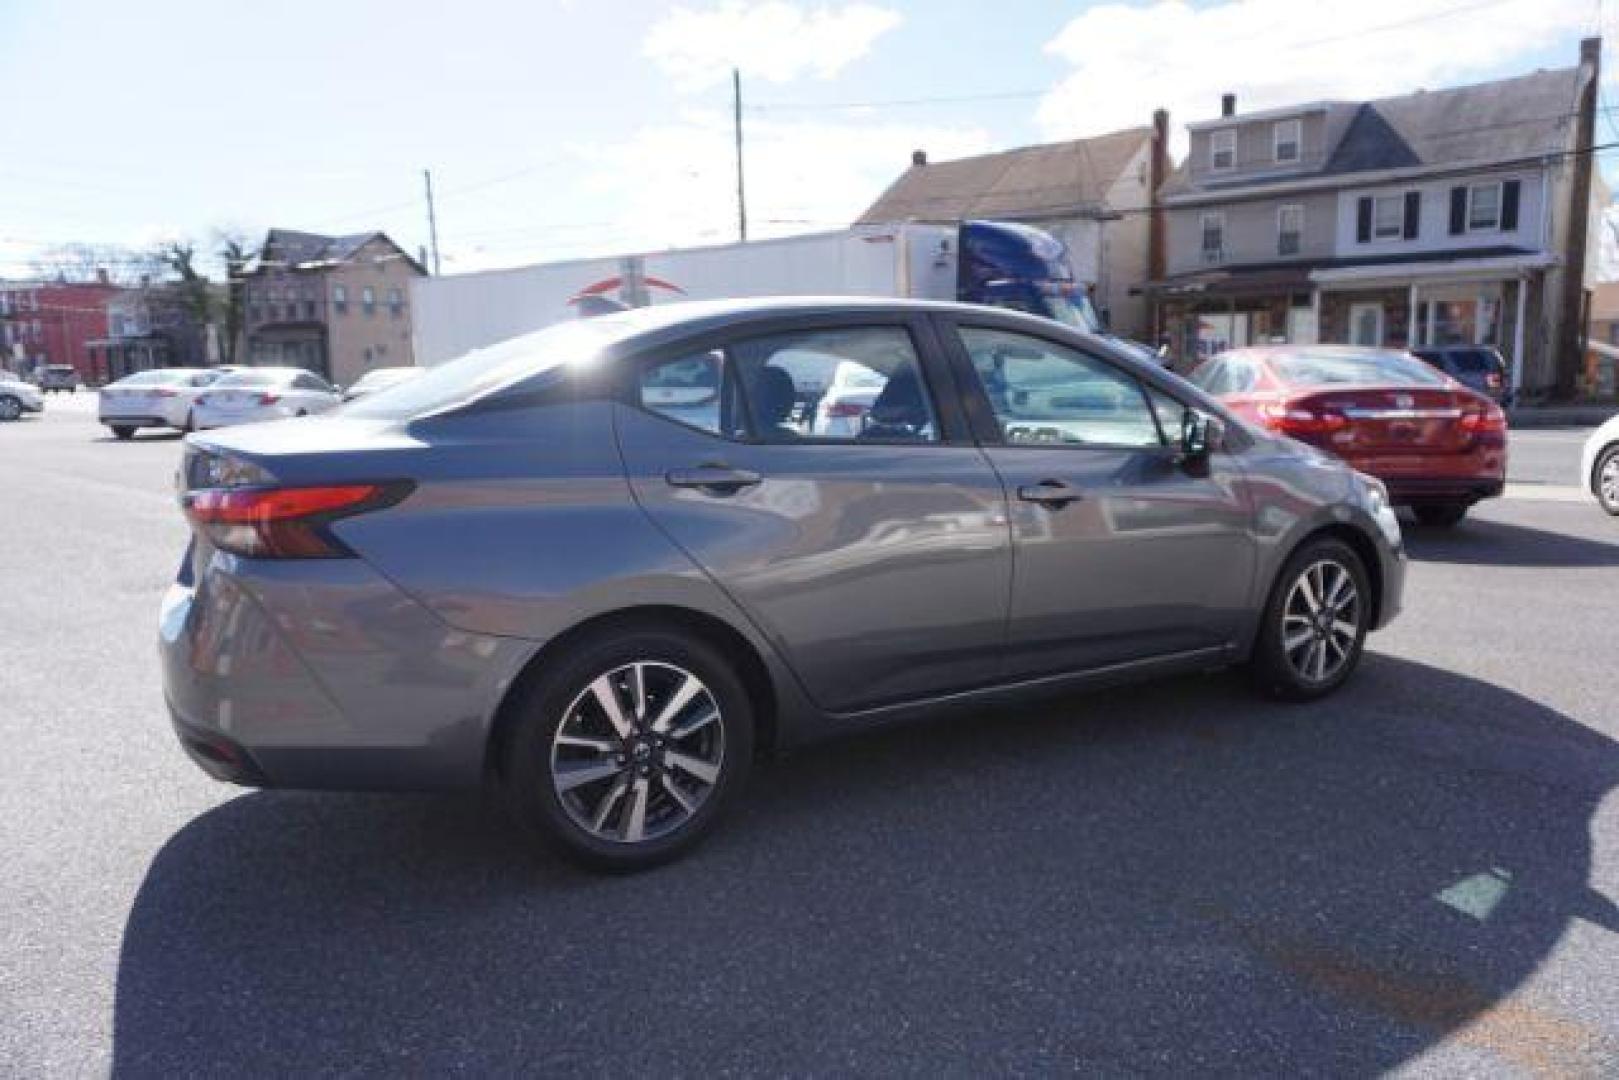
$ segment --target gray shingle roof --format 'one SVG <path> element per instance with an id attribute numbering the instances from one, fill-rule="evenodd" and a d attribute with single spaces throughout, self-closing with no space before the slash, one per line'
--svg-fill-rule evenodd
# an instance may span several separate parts
<path id="1" fill-rule="evenodd" d="M 1319 171 L 1257 178 L 1223 177 L 1218 183 L 1204 183 L 1200 190 L 1233 189 L 1310 177 L 1428 166 L 1439 167 L 1511 161 L 1565 151 L 1572 145 L 1581 74 L 1579 67 L 1568 67 L 1467 86 L 1405 94 L 1357 104 L 1334 103 L 1330 108 L 1353 110 L 1343 134 Z M 1196 189 L 1183 161 L 1159 190 L 1161 195 L 1182 194 Z"/>
<path id="2" fill-rule="evenodd" d="M 1152 137 L 1151 127 L 1141 127 L 1090 138 L 1028 147 L 968 158 L 910 166 L 858 219 L 861 224 L 896 221 L 1038 216 L 1093 211 L 1103 206 L 1106 194 L 1142 144 Z"/>
<path id="3" fill-rule="evenodd" d="M 415 261 L 382 232 L 375 231 L 337 236 L 332 236 L 272 227 L 268 232 L 262 257 L 263 261 L 290 265 L 319 262 L 340 262 L 350 260 L 367 243 L 378 237 L 402 254 L 415 266 Z"/>

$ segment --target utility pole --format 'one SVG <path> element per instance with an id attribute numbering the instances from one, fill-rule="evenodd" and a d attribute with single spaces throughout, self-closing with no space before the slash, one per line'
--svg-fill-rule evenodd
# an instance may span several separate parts
<path id="1" fill-rule="evenodd" d="M 431 174 L 430 170 L 424 168 L 423 173 L 425 185 L 427 209 L 428 213 L 433 272 L 434 276 L 439 276 L 440 271 L 439 247 L 438 242 Z"/>
<path id="2" fill-rule="evenodd" d="M 742 113 L 739 69 L 733 67 L 733 102 L 736 161 L 737 203 L 739 238 L 744 243 L 747 239 L 747 221 L 745 197 L 743 162 Z"/>

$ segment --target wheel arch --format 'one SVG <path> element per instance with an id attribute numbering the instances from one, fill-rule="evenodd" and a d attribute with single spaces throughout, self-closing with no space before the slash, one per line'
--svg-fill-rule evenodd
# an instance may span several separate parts
<path id="1" fill-rule="evenodd" d="M 1587 476 L 1588 492 L 1593 495 L 1598 495 L 1600 491 L 1600 474 L 1604 463 L 1608 456 L 1615 453 L 1619 453 L 1619 436 L 1597 448 L 1591 458 L 1591 464 Z"/>
<path id="2" fill-rule="evenodd" d="M 769 666 L 755 645 L 745 635 L 718 617 L 692 608 L 668 605 L 642 605 L 594 615 L 544 643 L 524 664 L 503 695 L 491 722 L 485 749 L 485 774 L 499 769 L 502 757 L 501 748 L 517 716 L 517 707 L 533 683 L 539 679 L 549 662 L 588 638 L 648 627 L 682 630 L 704 640 L 736 662 L 737 672 L 748 694 L 755 718 L 755 753 L 765 756 L 773 752 L 778 744 L 778 720 L 780 703 Z"/>

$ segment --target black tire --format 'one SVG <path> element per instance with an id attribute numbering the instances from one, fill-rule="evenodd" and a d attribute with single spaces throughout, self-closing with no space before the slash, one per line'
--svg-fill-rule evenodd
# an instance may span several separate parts
<path id="1" fill-rule="evenodd" d="M 1614 488 L 1605 496 L 1602 483 L 1605 472 L 1611 467 L 1619 467 L 1619 443 L 1609 447 L 1599 456 L 1593 469 L 1592 482 L 1592 490 L 1600 506 L 1610 515 L 1619 516 L 1619 488 Z"/>
<path id="2" fill-rule="evenodd" d="M 1369 576 L 1360 556 L 1344 542 L 1329 537 L 1306 542 L 1288 560 L 1277 577 L 1262 616 L 1262 622 L 1249 663 L 1250 676 L 1257 691 L 1281 700 L 1308 701 L 1330 694 L 1345 682 L 1358 666 L 1370 625 L 1374 600 L 1370 589 Z M 1289 640 L 1288 626 L 1297 626 L 1288 604 L 1304 573 L 1322 564 L 1341 566 L 1352 582 L 1357 600 L 1353 615 L 1354 630 L 1339 664 L 1324 677 L 1316 678 L 1299 668 L 1297 648 L 1291 657 L 1285 643 Z M 1323 651 L 1332 643 L 1323 641 Z M 1321 637 L 1312 627 L 1311 635 Z M 1302 648 L 1312 648 L 1307 640 Z"/>
<path id="3" fill-rule="evenodd" d="M 119 441 L 129 441 L 134 435 L 136 430 L 133 426 L 118 425 L 114 425 L 110 427 L 113 434 Z"/>
<path id="4" fill-rule="evenodd" d="M 1462 502 L 1417 503 L 1411 508 L 1419 524 L 1431 528 L 1452 528 L 1461 522 L 1469 510 L 1469 504 Z"/>
<path id="5" fill-rule="evenodd" d="M 22 414 L 21 400 L 11 395 L 0 395 L 0 422 L 6 422 L 18 420 Z"/>
<path id="6" fill-rule="evenodd" d="M 753 756 L 754 717 L 751 702 L 741 679 L 720 652 L 699 637 L 674 629 L 650 625 L 621 628 L 582 640 L 546 664 L 543 674 L 519 692 L 499 749 L 497 776 L 506 803 L 520 825 L 552 850 L 585 867 L 608 872 L 634 872 L 663 864 L 689 851 L 710 833 L 744 784 Z M 618 771 L 575 789 L 581 794 L 564 796 L 553 769 L 558 729 L 581 709 L 594 712 L 598 698 L 580 706 L 598 679 L 634 663 L 662 672 L 658 677 L 678 680 L 672 669 L 693 675 L 703 684 L 718 712 L 720 754 L 717 775 L 692 812 L 677 804 L 661 786 L 684 775 L 663 765 L 663 751 L 638 773 L 625 742 L 616 743 L 623 752 L 609 763 L 607 755 L 590 759 Z M 613 801 L 613 789 L 625 777 L 633 786 L 638 777 L 651 786 L 641 802 L 650 826 L 653 807 L 660 806 L 666 821 L 679 820 L 668 832 L 632 842 L 627 839 L 630 794 Z M 614 813 L 603 828 L 620 832 L 617 839 L 609 838 L 575 817 L 588 809 L 600 811 L 604 801 Z M 650 688 L 645 697 L 647 718 L 674 694 L 655 699 Z"/>

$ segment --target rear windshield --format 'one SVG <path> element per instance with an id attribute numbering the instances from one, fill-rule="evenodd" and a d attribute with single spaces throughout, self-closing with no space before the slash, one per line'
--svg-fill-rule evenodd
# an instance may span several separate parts
<path id="1" fill-rule="evenodd" d="M 1501 366 L 1501 362 L 1491 351 L 1483 349 L 1446 350 L 1439 358 L 1445 362 L 1454 370 L 1461 373 L 1482 374 L 1497 370 Z"/>
<path id="2" fill-rule="evenodd" d="M 225 388 L 243 386 L 265 386 L 276 385 L 287 381 L 293 376 L 288 373 L 276 371 L 261 371 L 257 372 L 241 372 L 228 375 L 216 381 L 213 385 L 219 388 Z"/>
<path id="3" fill-rule="evenodd" d="M 1393 353 L 1371 353 L 1348 355 L 1293 353 L 1274 357 L 1271 362 L 1278 375 L 1287 383 L 1297 386 L 1360 385 L 1383 385 L 1421 387 L 1441 387 L 1446 385 L 1444 378 L 1424 364 L 1402 355 Z"/>
<path id="4" fill-rule="evenodd" d="M 558 371 L 568 362 L 587 361 L 598 353 L 603 345 L 620 332 L 612 316 L 566 322 L 476 351 L 425 371 L 418 377 L 385 388 L 343 407 L 347 415 L 402 420 L 439 410 L 549 371 Z"/>
<path id="5" fill-rule="evenodd" d="M 157 369 L 133 374 L 117 381 L 114 385 L 123 386 L 159 385 L 183 382 L 195 373 L 188 369 Z"/>

